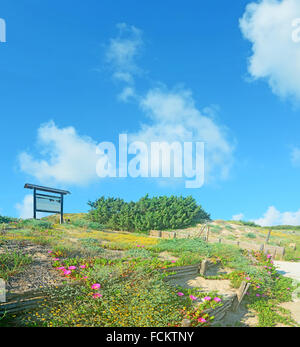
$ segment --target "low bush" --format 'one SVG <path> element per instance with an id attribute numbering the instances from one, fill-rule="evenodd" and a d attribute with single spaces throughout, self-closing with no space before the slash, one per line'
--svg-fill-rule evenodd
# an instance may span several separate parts
<path id="1" fill-rule="evenodd" d="M 33 230 L 46 229 L 51 229 L 53 228 L 53 224 L 51 222 L 43 220 L 30 219 L 26 219 L 19 222 L 18 225 L 19 228 L 29 228 Z"/>
<path id="2" fill-rule="evenodd" d="M 183 228 L 205 221 L 210 220 L 210 216 L 198 205 L 193 197 L 177 197 L 173 196 L 169 197 L 164 196 L 151 198 L 147 195 L 136 202 L 130 202 L 128 203 L 121 199 L 109 198 L 102 197 L 94 202 L 88 203 L 91 208 L 89 214 L 89 218 L 93 221 L 104 225 L 109 228 L 116 230 L 141 231 L 176 229 Z"/>

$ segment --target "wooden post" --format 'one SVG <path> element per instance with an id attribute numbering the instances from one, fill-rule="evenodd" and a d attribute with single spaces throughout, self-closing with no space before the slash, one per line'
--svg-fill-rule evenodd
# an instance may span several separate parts
<path id="1" fill-rule="evenodd" d="M 181 324 L 181 327 L 191 327 L 191 321 L 187 319 L 184 319 Z"/>
<path id="2" fill-rule="evenodd" d="M 205 274 L 207 270 L 208 265 L 208 261 L 206 260 L 205 260 L 201 262 L 200 269 L 200 274 L 203 276 L 205 276 Z"/>
<path id="3" fill-rule="evenodd" d="M 250 283 L 243 281 L 241 284 L 240 288 L 238 289 L 237 296 L 233 303 L 232 307 L 232 311 L 236 312 L 240 305 L 243 299 L 250 287 Z"/>
<path id="4" fill-rule="evenodd" d="M 209 240 L 210 227 L 208 225 L 207 227 L 207 231 L 206 242 L 210 241 Z"/>
<path id="5" fill-rule="evenodd" d="M 268 244 L 271 234 L 271 229 L 269 231 L 265 242 L 267 243 L 265 244 Z"/>
<path id="6" fill-rule="evenodd" d="M 33 218 L 36 219 L 36 190 L 34 187 L 33 194 Z"/>
<path id="7" fill-rule="evenodd" d="M 63 194 L 61 194 L 61 207 L 60 220 L 60 224 L 63 224 L 64 220 L 63 219 L 63 206 L 64 208 L 63 203 Z"/>

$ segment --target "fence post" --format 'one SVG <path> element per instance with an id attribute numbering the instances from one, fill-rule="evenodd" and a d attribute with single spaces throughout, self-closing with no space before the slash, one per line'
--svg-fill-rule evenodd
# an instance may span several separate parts
<path id="1" fill-rule="evenodd" d="M 243 281 L 241 284 L 240 288 L 238 290 L 237 295 L 233 303 L 232 307 L 232 311 L 236 312 L 240 305 L 243 299 L 250 287 L 250 283 Z"/>
<path id="2" fill-rule="evenodd" d="M 208 265 L 208 261 L 206 260 L 205 260 L 201 262 L 200 269 L 200 274 L 203 276 L 205 276 L 205 274 L 207 270 Z"/>
<path id="3" fill-rule="evenodd" d="M 187 319 L 184 319 L 181 324 L 181 327 L 191 327 L 191 321 Z"/>
<path id="4" fill-rule="evenodd" d="M 267 236 L 265 243 L 268 244 L 271 234 L 271 229 L 270 229 Z"/>

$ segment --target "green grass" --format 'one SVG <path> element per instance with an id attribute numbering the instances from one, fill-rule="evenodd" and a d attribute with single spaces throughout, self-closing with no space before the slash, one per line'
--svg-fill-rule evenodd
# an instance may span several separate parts
<path id="1" fill-rule="evenodd" d="M 0 255 L 0 278 L 6 280 L 10 277 L 20 272 L 28 265 L 32 262 L 32 259 L 27 255 L 22 255 L 21 253 L 15 252 L 7 251 L 1 254 Z"/>
<path id="2" fill-rule="evenodd" d="M 196 264 L 206 258 L 234 271 L 229 275 L 218 275 L 210 279 L 230 279 L 233 287 L 237 288 L 246 277 L 251 277 L 251 289 L 246 303 L 257 312 L 260 326 L 274 326 L 279 322 L 290 325 L 294 324 L 287 313 L 278 308 L 280 303 L 291 299 L 291 293 L 287 288 L 293 289 L 293 284 L 272 269 L 271 275 L 262 267 L 268 262 L 262 254 L 257 255 L 258 264 L 254 266 L 247 253 L 233 245 L 207 243 L 200 239 L 154 239 L 138 233 L 123 233 L 103 232 L 101 224 L 92 224 L 83 216 L 75 215 L 70 217 L 70 222 L 61 226 L 56 224 L 54 219 L 44 219 L 40 221 L 22 221 L 0 235 L 0 240 L 26 240 L 51 247 L 55 256 L 61 258 L 60 262 L 55 262 L 53 266 L 59 266 L 61 261 L 64 266 L 87 264 L 87 268 L 72 274 L 74 282 L 80 281 L 78 285 L 68 285 L 49 293 L 48 300 L 43 306 L 23 317 L 20 325 L 35 326 L 178 326 L 183 318 L 191 318 L 194 326 L 200 326 L 195 317 L 203 316 L 204 306 L 200 306 L 200 312 L 195 312 L 189 295 L 200 295 L 196 289 L 188 293 L 182 288 L 170 287 L 164 280 L 160 268 Z M 6 252 L 0 256 L 0 277 L 6 279 L 24 269 L 31 261 L 30 257 L 19 254 Z M 271 236 L 271 241 L 283 240 L 286 247 L 298 236 L 280 230 L 278 235 Z M 92 296 L 91 283 L 101 283 L 100 293 L 104 296 L 95 300 Z M 161 252 L 167 252 L 177 258 L 175 264 L 158 258 Z M 287 249 L 287 257 L 294 260 L 297 255 L 298 250 Z M 114 258 L 106 258 L 111 250 L 123 250 Z M 212 226 L 211 231 L 221 231 L 221 226 Z M 259 233 L 265 229 L 257 229 L 253 234 L 259 238 Z M 257 292 L 266 293 L 265 297 L 256 297 Z M 184 292 L 184 298 L 177 295 L 177 291 Z M 245 237 L 252 238 L 250 230 Z M 83 275 L 87 276 L 86 281 L 81 280 Z M 211 318 L 206 316 L 208 323 Z M 3 319 L 1 325 L 6 324 Z"/>

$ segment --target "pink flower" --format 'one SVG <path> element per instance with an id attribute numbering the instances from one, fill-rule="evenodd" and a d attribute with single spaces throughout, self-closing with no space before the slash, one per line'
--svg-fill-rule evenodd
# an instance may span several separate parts
<path id="1" fill-rule="evenodd" d="M 76 266 L 69 266 L 68 269 L 71 270 L 75 270 L 76 268 Z"/>
<path id="2" fill-rule="evenodd" d="M 250 280 L 251 278 L 250 277 L 246 277 L 246 280 Z"/>
<path id="3" fill-rule="evenodd" d="M 270 274 L 272 273 L 268 271 L 268 274 Z"/>
<path id="4" fill-rule="evenodd" d="M 174 260 L 172 260 L 171 263 L 176 263 L 176 261 Z"/>
<path id="5" fill-rule="evenodd" d="M 85 276 L 81 279 L 87 279 L 88 277 L 89 276 Z"/>
<path id="6" fill-rule="evenodd" d="M 59 261 L 59 258 L 53 258 L 53 261 Z"/>
<path id="7" fill-rule="evenodd" d="M 53 252 L 50 250 L 47 252 L 50 254 Z"/>
<path id="8" fill-rule="evenodd" d="M 66 275 L 70 275 L 71 273 L 71 271 L 69 270 L 64 270 L 64 274 Z"/>
<path id="9" fill-rule="evenodd" d="M 191 295 L 190 294 L 190 299 L 193 300 L 197 300 L 197 298 L 195 296 Z"/>
<path id="10" fill-rule="evenodd" d="M 290 290 L 290 288 L 287 288 L 287 290 Z"/>
<path id="11" fill-rule="evenodd" d="M 184 296 L 184 293 L 180 292 L 178 292 L 177 295 L 180 296 Z"/>
<path id="12" fill-rule="evenodd" d="M 258 289 L 261 287 L 259 285 L 255 287 Z"/>
<path id="13" fill-rule="evenodd" d="M 260 297 L 260 294 L 256 294 L 257 297 Z"/>
<path id="14" fill-rule="evenodd" d="M 61 270 L 65 270 L 65 267 L 61 266 L 63 267 L 59 267 L 56 269 Z"/>
<path id="15" fill-rule="evenodd" d="M 94 293 L 93 296 L 93 298 L 97 298 L 102 297 L 102 294 L 98 293 Z"/>
<path id="16" fill-rule="evenodd" d="M 198 318 L 198 322 L 204 323 L 208 322 L 203 318 Z"/>
<path id="17" fill-rule="evenodd" d="M 82 269 L 86 268 L 86 265 L 80 265 L 79 267 Z"/>
<path id="18" fill-rule="evenodd" d="M 272 257 L 269 253 L 267 256 L 268 260 L 269 259 Z"/>
<path id="19" fill-rule="evenodd" d="M 96 283 L 92 285 L 91 288 L 94 289 L 98 289 L 102 286 L 98 283 Z"/>
<path id="20" fill-rule="evenodd" d="M 220 302 L 222 300 L 218 297 L 215 297 L 213 300 L 216 302 Z"/>
<path id="21" fill-rule="evenodd" d="M 210 301 L 211 299 L 211 297 L 207 296 L 205 297 L 204 298 L 205 301 Z"/>

